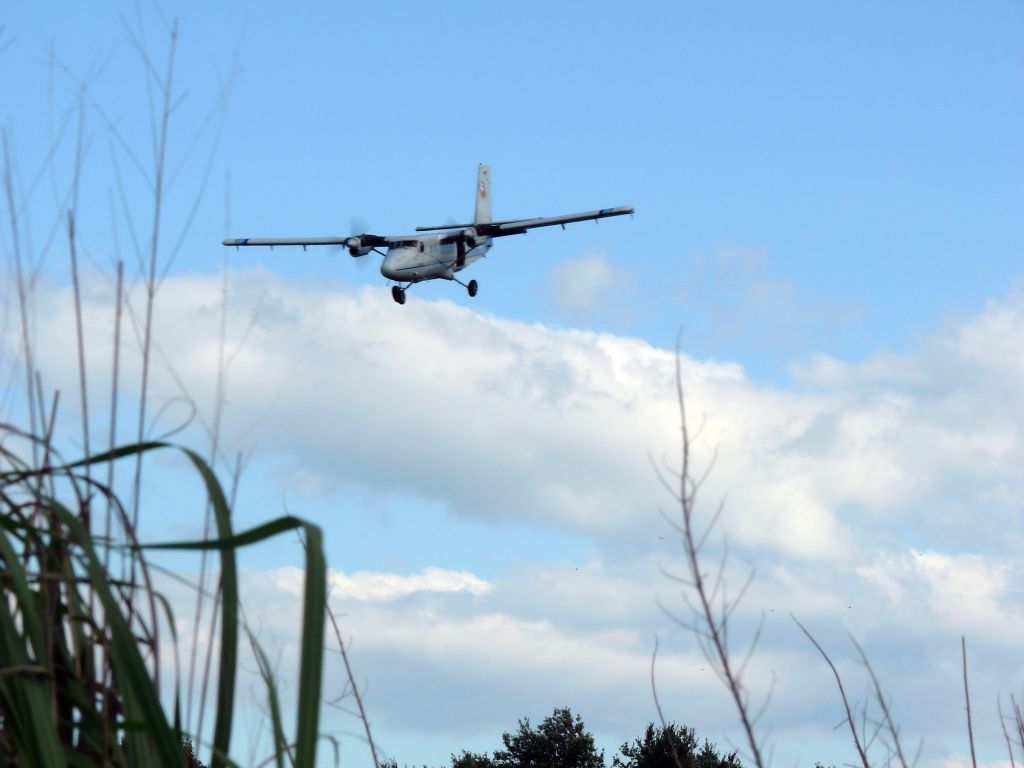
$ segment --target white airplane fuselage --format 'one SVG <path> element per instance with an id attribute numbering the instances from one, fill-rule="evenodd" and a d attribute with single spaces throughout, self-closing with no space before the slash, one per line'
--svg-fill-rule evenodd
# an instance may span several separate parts
<path id="1" fill-rule="evenodd" d="M 423 236 L 395 243 L 388 248 L 380 270 L 384 277 L 398 282 L 415 283 L 432 279 L 453 279 L 454 274 L 464 269 L 485 255 L 492 245 L 491 238 L 481 238 L 473 248 L 467 249 L 460 265 L 457 244 L 443 234 Z"/>

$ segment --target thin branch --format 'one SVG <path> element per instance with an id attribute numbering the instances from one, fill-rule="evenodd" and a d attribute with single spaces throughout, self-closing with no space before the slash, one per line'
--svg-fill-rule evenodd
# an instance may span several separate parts
<path id="1" fill-rule="evenodd" d="M 75 213 L 73 209 L 68 211 L 67 221 L 75 312 L 75 321 L 78 355 L 80 399 L 83 439 L 83 451 L 85 456 L 91 456 L 89 434 L 88 396 L 83 325 L 81 307 L 80 283 L 78 270 L 75 223 Z M 86 530 L 92 533 L 88 499 L 81 511 Z M 87 478 L 90 472 L 90 468 L 87 464 L 85 468 Z"/>
<path id="2" fill-rule="evenodd" d="M 351 688 L 359 711 L 359 717 L 363 724 L 375 768 L 380 768 L 379 762 L 374 741 L 372 737 L 370 725 L 359 691 L 354 679 L 346 648 L 334 613 L 329 604 L 329 600 L 325 600 L 325 606 L 335 634 Z"/>
<path id="3" fill-rule="evenodd" d="M 26 390 L 29 405 L 30 427 L 32 433 L 37 434 L 37 417 L 33 387 L 34 364 L 30 339 L 28 306 L 29 292 L 26 283 L 20 247 L 20 240 L 18 228 L 18 217 L 16 212 L 7 133 L 6 128 L 2 132 L 2 138 L 4 158 L 4 182 L 8 205 L 14 255 L 15 259 L 17 288 L 21 318 L 23 351 L 25 356 Z M 39 466 L 38 450 L 34 440 L 32 446 L 34 468 Z"/>
<path id="4" fill-rule="evenodd" d="M 1011 768 L 1015 768 L 1014 754 L 1010 737 L 1006 727 L 1006 718 L 1003 713 L 1001 707 L 1001 695 L 997 693 L 997 709 L 1002 730 L 1007 747 Z"/>
<path id="5" fill-rule="evenodd" d="M 752 572 L 734 600 L 728 600 L 724 574 L 728 553 L 727 542 L 710 590 L 702 565 L 700 551 L 721 513 L 721 503 L 710 521 L 698 536 L 695 531 L 696 496 L 709 475 L 706 470 L 696 481 L 691 472 L 691 442 L 687 424 L 682 372 L 681 333 L 677 341 L 675 364 L 677 402 L 680 416 L 681 458 L 679 472 L 673 476 L 678 478 L 678 490 L 668 489 L 679 505 L 682 542 L 689 573 L 695 604 L 684 593 L 684 600 L 694 616 L 693 626 L 697 642 L 712 669 L 728 690 L 737 710 L 749 747 L 751 760 L 759 768 L 764 768 L 765 763 L 749 709 L 749 697 L 742 681 L 742 674 L 759 636 L 759 630 L 755 635 L 752 646 L 738 670 L 734 668 L 729 650 L 729 627 L 731 617 L 746 593 L 753 576 Z M 667 485 L 662 475 L 658 473 L 663 484 Z"/>
<path id="6" fill-rule="evenodd" d="M 860 657 L 869 674 L 874 689 L 875 697 L 882 713 L 882 722 L 892 739 L 892 745 L 901 768 L 909 768 L 903 750 L 899 735 L 899 730 L 892 717 L 888 701 L 883 693 L 876 674 L 861 646 L 851 634 L 850 639 L 857 650 Z"/>
<path id="7" fill-rule="evenodd" d="M 112 452 L 116 446 L 116 427 L 120 358 L 120 340 L 124 263 L 118 259 L 116 270 L 115 307 L 114 330 L 112 361 L 110 418 L 108 450 Z M 108 543 L 104 551 L 104 571 L 108 571 L 111 535 L 112 515 L 111 505 L 108 501 L 105 523 L 105 539 Z M 107 488 L 113 488 L 115 461 L 108 461 Z"/>
<path id="8" fill-rule="evenodd" d="M 971 713 L 971 709 L 968 682 L 968 677 L 966 647 L 965 636 L 961 637 L 962 652 L 963 672 L 964 690 L 968 733 L 971 752 L 972 764 L 973 768 L 977 768 Z"/>
<path id="9" fill-rule="evenodd" d="M 829 666 L 835 678 L 843 704 L 846 715 L 846 721 L 849 725 L 852 737 L 863 767 L 870 768 L 865 748 L 858 734 L 848 699 L 846 695 L 842 680 L 835 665 L 824 649 L 805 627 L 790 613 L 791 618 L 815 647 Z"/>
<path id="10" fill-rule="evenodd" d="M 655 640 L 654 648 L 652 652 L 651 663 L 650 681 L 652 694 L 661 725 L 664 733 L 669 729 L 657 692 L 656 684 L 655 667 L 656 658 L 659 646 L 659 641 L 656 635 Z M 674 734 L 670 734 L 668 739 L 670 748 L 676 768 L 683 768 L 683 764 L 676 747 Z"/>

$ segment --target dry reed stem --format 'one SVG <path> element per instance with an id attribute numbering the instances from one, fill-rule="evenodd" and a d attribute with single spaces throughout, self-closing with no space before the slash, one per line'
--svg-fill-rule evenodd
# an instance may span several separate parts
<path id="1" fill-rule="evenodd" d="M 677 401 L 680 418 L 682 456 L 678 473 L 668 470 L 668 474 L 678 483 L 678 489 L 673 488 L 665 478 L 665 472 L 655 466 L 659 479 L 679 506 L 681 522 L 673 525 L 681 536 L 689 573 L 687 578 L 676 576 L 672 578 L 690 587 L 696 598 L 695 606 L 684 592 L 684 601 L 693 616 L 693 622 L 681 621 L 673 616 L 680 624 L 694 632 L 697 643 L 712 669 L 728 690 L 737 711 L 749 749 L 749 757 L 758 768 L 764 768 L 765 764 L 755 727 L 758 715 L 751 716 L 749 697 L 742 680 L 743 671 L 760 637 L 759 627 L 738 669 L 734 667 L 729 645 L 729 625 L 731 617 L 745 594 L 754 574 L 750 573 L 736 597 L 729 599 L 725 578 L 728 555 L 727 542 L 713 584 L 707 584 L 701 557 L 701 550 L 720 516 L 724 502 L 717 508 L 708 525 L 698 533 L 695 529 L 696 497 L 714 464 L 714 457 L 702 474 L 695 479 L 691 469 L 691 440 L 687 423 L 681 363 L 680 334 L 677 340 L 675 367 Z M 764 711 L 771 696 L 770 691 L 760 712 Z"/>
<path id="2" fill-rule="evenodd" d="M 966 647 L 965 637 L 961 636 L 964 691 L 966 709 L 967 723 L 972 763 L 973 768 L 977 768 L 971 713 L 971 708 L 968 683 L 968 677 Z"/>
<path id="3" fill-rule="evenodd" d="M 1008 752 L 1011 768 L 1015 768 L 1015 762 L 1012 742 L 1006 727 L 1006 716 L 1004 716 L 1001 706 L 1001 695 L 997 693 L 997 710 L 1001 727 Z"/>
<path id="4" fill-rule="evenodd" d="M 667 730 L 669 726 L 664 714 L 657 692 L 656 684 L 655 667 L 656 658 L 659 647 L 659 640 L 655 635 L 655 644 L 652 653 L 651 663 L 650 680 L 652 695 L 663 731 Z M 676 747 L 674 738 L 669 737 L 669 745 L 676 768 L 684 768 Z"/>
<path id="5" fill-rule="evenodd" d="M 852 737 L 863 768 L 870 768 L 866 750 L 858 735 L 851 708 L 841 678 L 835 665 L 824 649 L 805 627 L 791 614 L 789 615 L 818 651 L 828 664 L 835 678 L 845 710 L 846 720 L 849 725 Z"/>
<path id="6" fill-rule="evenodd" d="M 21 239 L 19 235 L 18 222 L 13 185 L 13 176 L 11 167 L 7 132 L 5 127 L 0 133 L 2 137 L 4 160 L 4 183 L 8 206 L 16 273 L 17 290 L 22 332 L 22 342 L 25 359 L 26 391 L 29 406 L 30 430 L 32 434 L 39 434 L 38 429 L 39 422 L 36 410 L 36 401 L 33 388 L 33 379 L 35 371 L 29 330 L 28 291 L 20 245 Z M 32 441 L 33 467 L 39 467 L 38 446 Z"/>
<path id="7" fill-rule="evenodd" d="M 872 684 L 874 696 L 882 714 L 881 727 L 889 733 L 892 742 L 885 745 L 893 750 L 901 768 L 908 768 L 916 763 L 916 759 L 909 765 L 906 759 L 899 733 L 899 729 L 892 717 L 889 704 L 881 688 L 880 683 L 872 666 L 861 646 L 851 634 L 850 639 L 857 651 L 869 675 Z"/>
<path id="8" fill-rule="evenodd" d="M 327 614 L 331 622 L 344 664 L 348 681 L 353 693 L 358 709 L 358 715 L 364 727 L 367 742 L 371 752 L 374 768 L 381 768 L 377 753 L 375 743 L 372 736 L 370 724 L 366 713 L 361 695 L 355 682 L 345 645 L 334 613 L 330 606 L 329 599 L 325 601 Z"/>

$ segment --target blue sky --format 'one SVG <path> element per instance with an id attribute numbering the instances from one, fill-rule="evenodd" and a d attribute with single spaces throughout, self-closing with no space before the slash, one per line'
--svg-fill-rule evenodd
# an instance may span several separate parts
<path id="1" fill-rule="evenodd" d="M 180 18 L 169 163 L 173 173 L 160 245 L 168 276 L 158 302 L 158 338 L 176 372 L 158 372 L 157 397 L 188 394 L 208 417 L 213 397 L 224 237 L 346 234 L 353 218 L 384 234 L 469 216 L 477 162 L 492 165 L 496 217 L 547 215 L 629 203 L 637 216 L 504 239 L 473 272 L 482 289 L 474 300 L 449 283 L 416 286 L 406 307 L 392 305 L 376 266 L 325 250 L 230 253 L 228 346 L 239 350 L 228 378 L 224 443 L 249 455 L 236 515 L 253 523 L 288 509 L 322 523 L 381 743 L 401 761 L 441 764 L 457 748 L 493 749 L 501 730 L 563 704 L 578 707 L 610 748 L 653 719 L 642 667 L 654 632 L 669 633 L 668 664 L 686 668 L 693 643 L 667 623 L 654 601 L 675 594 L 657 570 L 668 550 L 649 456 L 673 455 L 675 421 L 671 399 L 671 351 L 680 327 L 694 417 L 707 419 L 704 449 L 721 455 L 708 496 L 730 495 L 729 537 L 764 576 L 750 615 L 786 600 L 838 646 L 849 628 L 879 661 L 933 765 L 964 755 L 956 705 L 925 718 L 933 695 L 956 698 L 947 643 L 964 633 L 979 646 L 979 688 L 1020 691 L 1022 668 L 1004 635 L 1022 623 L 1018 459 L 1022 451 L 1020 254 L 1024 253 L 1024 9 L 1017 3 L 544 4 L 309 3 L 296 8 L 260 2 L 154 6 L 7 3 L 0 49 L 0 104 L 24 207 L 23 244 L 40 270 L 35 326 L 46 381 L 74 392 L 66 263 L 58 221 L 74 160 L 77 79 L 88 81 L 79 235 L 87 273 L 95 388 L 102 392 L 109 350 L 110 274 L 119 255 L 135 273 L 129 210 L 141 238 L 150 205 L 131 156 L 148 165 L 152 151 L 145 73 L 130 37 L 140 33 L 160 70 L 168 53 L 160 15 Z M 772 740 L 783 763 L 843 762 L 845 743 L 799 691 L 828 684 L 806 644 L 782 624 L 770 624 L 762 669 L 780 677 Z M 681 672 L 665 689 L 683 719 L 716 740 L 735 734 L 725 704 L 694 711 L 681 701 L 722 692 Z M 200 525 L 186 492 L 153 494 L 149 533 L 176 537 Z M 253 584 L 283 585 L 297 552 L 283 544 L 249 555 Z M 4 324 L 5 417 L 23 421 L 16 326 Z M 984 740 L 985 761 L 1006 759 L 995 730 Z M 270 587 L 253 600 L 272 616 L 278 598 Z M 282 621 L 279 656 L 288 667 L 289 637 Z M 72 398 L 64 397 L 67 429 L 77 422 Z M 6 225 L 0 243 L 9 266 L 12 240 Z M 368 760 L 354 743 L 345 760 Z M 181 439 L 206 445 L 196 427 Z"/>

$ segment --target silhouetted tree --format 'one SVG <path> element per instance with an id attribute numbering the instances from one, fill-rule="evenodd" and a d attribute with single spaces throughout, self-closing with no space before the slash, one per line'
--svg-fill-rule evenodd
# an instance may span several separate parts
<path id="1" fill-rule="evenodd" d="M 546 718 L 535 728 L 531 728 L 528 718 L 520 719 L 518 729 L 514 734 L 504 733 L 502 737 L 505 749 L 495 751 L 492 763 L 497 768 L 549 768 L 554 765 L 563 768 L 604 768 L 604 754 L 596 749 L 593 736 L 586 731 L 579 715 L 573 716 L 569 708 L 556 708 L 550 716 Z"/>
<path id="2" fill-rule="evenodd" d="M 612 768 L 700 768 L 742 768 L 735 752 L 724 755 L 720 754 L 710 742 L 705 740 L 703 747 L 698 751 L 698 742 L 693 728 L 672 724 L 657 727 L 649 723 L 643 737 L 622 745 L 612 761 Z"/>
<path id="3" fill-rule="evenodd" d="M 463 750 L 460 756 L 451 755 L 452 768 L 495 768 L 495 762 L 484 753 L 481 754 L 473 753 Z"/>

